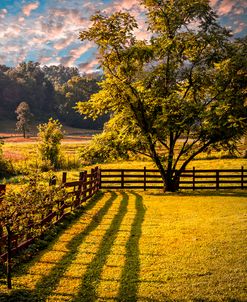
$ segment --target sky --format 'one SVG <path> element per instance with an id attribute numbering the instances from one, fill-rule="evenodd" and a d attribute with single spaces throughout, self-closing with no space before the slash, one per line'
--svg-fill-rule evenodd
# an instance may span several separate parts
<path id="1" fill-rule="evenodd" d="M 79 32 L 86 29 L 90 26 L 90 16 L 97 11 L 101 11 L 109 14 L 119 10 L 128 11 L 137 18 L 139 24 L 139 28 L 136 34 L 138 38 L 142 39 L 146 37 L 145 26 L 146 26 L 141 7 L 138 0 L 33 0 L 0 0 L 0 63 L 9 66 L 15 66 L 24 61 L 37 61 L 44 65 L 57 65 L 62 64 L 66 66 L 74 66 L 79 68 L 80 72 L 85 73 L 96 72 L 98 67 L 96 54 L 97 50 L 95 46 L 90 42 L 83 42 L 79 40 Z M 217 13 L 219 17 L 220 24 L 232 30 L 234 36 L 241 37 L 247 34 L 247 0 L 210 0 L 212 6 Z"/>

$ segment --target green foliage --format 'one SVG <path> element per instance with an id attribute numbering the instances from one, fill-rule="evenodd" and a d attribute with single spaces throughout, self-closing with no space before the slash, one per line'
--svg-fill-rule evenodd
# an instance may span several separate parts
<path id="1" fill-rule="evenodd" d="M 65 190 L 62 186 L 49 186 L 42 183 L 36 173 L 29 178 L 28 184 L 24 185 L 18 190 L 14 190 L 8 189 L 4 197 L 0 204 L 0 209 L 1 219 L 0 224 L 3 228 L 7 226 L 11 228 L 11 231 L 15 233 L 30 234 L 30 232 L 38 234 L 45 229 L 40 227 L 40 222 L 51 210 L 55 211 L 58 207 L 58 202 L 67 196 Z M 29 223 L 33 223 L 33 227 L 31 228 Z"/>
<path id="2" fill-rule="evenodd" d="M 86 100 L 94 93 L 99 92 L 99 87 L 97 83 L 100 79 L 99 75 L 94 77 L 85 75 L 81 76 L 77 75 L 78 76 L 74 76 L 61 86 L 60 91 L 65 97 L 64 102 L 59 107 L 59 111 L 61 115 L 66 117 L 65 121 L 70 125 L 74 126 L 79 124 L 83 127 L 90 129 L 94 129 L 95 128 L 100 129 L 108 117 L 106 116 L 101 117 L 95 121 L 91 119 L 87 120 L 86 119 L 82 120 L 80 114 L 74 110 L 74 107 L 78 101 L 82 101 Z"/>
<path id="3" fill-rule="evenodd" d="M 38 135 L 40 142 L 38 147 L 42 159 L 49 166 L 56 168 L 59 166 L 60 156 L 61 158 L 60 149 L 61 140 L 63 137 L 62 126 L 60 122 L 51 118 L 50 118 L 48 122 L 43 124 L 40 124 L 38 127 L 39 132 Z"/>
<path id="4" fill-rule="evenodd" d="M 13 168 L 10 162 L 4 159 L 3 154 L 3 152 L 2 147 L 4 143 L 1 140 L 0 142 L 0 178 L 7 177 L 14 174 Z"/>
<path id="5" fill-rule="evenodd" d="M 156 164 L 163 178 L 165 189 L 171 191 L 176 190 L 179 177 L 190 161 L 202 152 L 212 149 L 226 149 L 233 152 L 237 143 L 247 130 L 247 115 L 246 96 L 247 76 L 246 72 L 247 64 L 247 38 L 234 40 L 230 38 L 230 33 L 217 23 L 216 16 L 207 1 L 199 0 L 187 1 L 183 0 L 175 1 L 149 1 L 141 1 L 147 10 L 149 40 L 137 40 L 133 31 L 137 26 L 135 19 L 127 13 L 118 12 L 108 17 L 98 13 L 92 17 L 92 27 L 80 34 L 80 39 L 93 41 L 98 45 L 99 59 L 104 72 L 104 78 L 100 84 L 102 89 L 97 93 L 91 96 L 88 102 L 79 102 L 76 107 L 80 113 L 95 118 L 108 112 L 117 124 L 112 131 L 109 127 L 105 129 L 105 136 L 111 138 L 104 141 L 109 147 L 119 149 L 119 137 L 129 135 L 132 141 L 133 137 L 140 141 L 134 145 L 130 144 L 129 150 L 148 154 Z M 102 145 L 102 154 L 108 148 Z M 97 153 L 101 153 L 99 143 Z M 178 170 L 178 164 L 182 160 L 182 164 Z M 93 150 L 87 147 L 89 153 Z M 175 152 L 179 146 L 179 152 Z M 113 138 L 117 143 L 112 142 Z"/>
<path id="6" fill-rule="evenodd" d="M 93 128 L 97 129 L 102 127 L 105 118 L 101 118 L 94 124 L 92 120 L 86 121 L 82 121 L 79 114 L 72 108 L 76 101 L 82 100 L 86 97 L 84 92 L 91 94 L 98 91 L 97 81 L 99 80 L 99 74 L 94 74 L 90 76 L 84 75 L 80 76 L 79 71 L 76 67 L 66 67 L 62 65 L 54 66 L 41 66 L 40 63 L 31 61 L 27 62 L 23 62 L 14 67 L 9 68 L 4 65 L 0 65 L 0 111 L 1 117 L 13 120 L 16 120 L 15 111 L 21 99 L 28 100 L 32 112 L 38 120 L 45 121 L 50 117 L 57 118 L 67 124 L 72 126 L 84 128 Z M 65 93 L 70 92 L 71 88 L 70 81 L 74 78 L 79 78 L 81 84 L 75 99 L 68 98 Z"/>
<path id="7" fill-rule="evenodd" d="M 136 132 L 134 127 L 121 127 L 122 120 L 113 118 L 105 125 L 103 133 L 96 135 L 94 135 L 92 141 L 81 149 L 80 155 L 84 162 L 91 164 L 109 162 L 113 160 L 120 159 L 126 160 L 129 159 L 136 149 L 137 147 L 140 151 L 146 149 L 142 142 L 140 138 L 140 133 Z"/>

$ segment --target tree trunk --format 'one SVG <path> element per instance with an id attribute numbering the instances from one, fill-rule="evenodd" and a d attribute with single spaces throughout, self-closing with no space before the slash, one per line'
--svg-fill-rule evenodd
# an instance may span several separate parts
<path id="1" fill-rule="evenodd" d="M 178 191 L 179 187 L 179 176 L 175 174 L 174 176 L 174 171 L 170 170 L 172 171 L 167 171 L 166 179 L 165 184 L 165 191 L 170 192 L 174 192 Z"/>
<path id="2" fill-rule="evenodd" d="M 23 136 L 25 139 L 26 135 L 25 126 L 24 128 L 23 126 Z"/>

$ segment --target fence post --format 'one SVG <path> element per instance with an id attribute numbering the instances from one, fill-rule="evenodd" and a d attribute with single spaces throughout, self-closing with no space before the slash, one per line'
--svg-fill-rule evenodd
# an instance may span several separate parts
<path id="1" fill-rule="evenodd" d="M 146 191 L 146 167 L 144 167 L 144 191 Z"/>
<path id="2" fill-rule="evenodd" d="M 124 171 L 122 168 L 121 173 L 121 189 L 125 188 L 124 187 Z"/>
<path id="3" fill-rule="evenodd" d="M 244 189 L 244 168 L 242 165 L 241 170 L 241 189 Z"/>
<path id="4" fill-rule="evenodd" d="M 193 167 L 193 192 L 195 189 L 195 167 Z"/>
<path id="5" fill-rule="evenodd" d="M 49 182 L 49 186 L 56 185 L 56 176 L 54 175 L 50 178 Z"/>
<path id="6" fill-rule="evenodd" d="M 78 187 L 78 196 L 77 196 L 79 204 L 81 203 L 81 198 L 83 187 L 81 183 Z M 84 172 L 80 172 L 79 175 L 79 181 L 82 182 L 83 182 L 84 178 Z"/>
<path id="7" fill-rule="evenodd" d="M 93 179 L 94 170 L 92 167 L 91 172 L 90 180 L 89 189 L 89 195 L 91 196 L 93 191 L 92 187 L 92 183 Z"/>
<path id="8" fill-rule="evenodd" d="M 216 190 L 220 189 L 219 188 L 219 172 L 217 169 L 216 174 Z"/>
<path id="9" fill-rule="evenodd" d="M 4 184 L 0 184 L 0 202 L 3 198 L 1 197 L 5 194 L 6 190 L 6 185 Z"/>
<path id="10" fill-rule="evenodd" d="M 67 172 L 63 172 L 62 177 L 62 184 L 65 184 L 67 179 Z"/>
<path id="11" fill-rule="evenodd" d="M 99 191 L 102 187 L 101 182 L 101 169 L 98 169 L 98 176 L 97 174 L 98 180 L 98 189 Z"/>
<path id="12" fill-rule="evenodd" d="M 0 184 L 0 204 L 3 198 L 4 193 L 5 195 L 6 189 L 6 185 L 4 184 Z M 3 228 L 4 227 L 0 226 L 0 241 L 2 240 L 3 232 Z M 0 243 L 0 255 L 2 254 L 2 250 L 1 245 Z"/>
<path id="13" fill-rule="evenodd" d="M 87 198 L 87 171 L 84 171 L 84 175 L 83 190 L 83 198 L 85 202 Z"/>
<path id="14" fill-rule="evenodd" d="M 7 288 L 10 289 L 12 288 L 11 275 L 11 252 L 12 246 L 11 241 L 12 233 L 10 228 L 9 225 L 6 225 L 7 233 Z"/>
<path id="15" fill-rule="evenodd" d="M 63 172 L 62 177 L 62 185 L 64 186 L 66 182 L 67 178 L 67 172 Z M 63 208 L 60 212 L 60 218 L 63 216 L 64 212 Z M 64 203 L 64 200 L 61 200 L 60 203 L 60 207 L 63 207 Z"/>

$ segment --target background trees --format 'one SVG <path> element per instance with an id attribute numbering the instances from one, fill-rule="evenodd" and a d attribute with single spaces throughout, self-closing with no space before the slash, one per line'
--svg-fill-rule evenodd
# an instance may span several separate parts
<path id="1" fill-rule="evenodd" d="M 99 75 L 80 75 L 78 69 L 74 67 L 66 67 L 61 65 L 55 66 L 43 66 L 42 68 L 38 62 L 23 62 L 17 66 L 10 68 L 4 65 L 0 65 L 0 119 L 5 119 L 16 120 L 15 111 L 21 99 L 28 100 L 31 112 L 35 115 L 36 120 L 43 121 L 47 120 L 49 117 L 58 118 L 65 124 L 76 127 L 96 129 L 102 128 L 105 118 L 101 118 L 95 123 L 91 120 L 83 120 L 79 114 L 72 108 L 78 100 L 82 101 L 86 99 L 93 93 L 97 92 L 99 88 L 96 82 L 100 79 Z"/>
<path id="2" fill-rule="evenodd" d="M 119 12 L 107 17 L 98 13 L 92 17 L 93 26 L 86 31 L 81 32 L 80 36 L 82 40 L 88 39 L 95 42 L 98 46 L 100 62 L 103 69 L 105 78 L 100 84 L 102 89 L 91 97 L 88 102 L 78 103 L 77 107 L 80 113 L 85 114 L 91 117 L 96 117 L 107 112 L 111 112 L 112 127 L 106 127 L 105 132 L 114 132 L 119 134 L 114 136 L 122 139 L 122 145 L 126 146 L 126 150 L 144 153 L 151 157 L 160 171 L 166 190 L 171 191 L 177 190 L 179 177 L 190 161 L 200 153 L 211 148 L 226 148 L 233 151 L 237 141 L 245 133 L 247 124 L 246 91 L 247 76 L 246 69 L 247 39 L 231 40 L 229 32 L 217 23 L 216 16 L 210 7 L 207 1 L 187 1 L 183 0 L 173 1 L 144 0 L 142 2 L 146 9 L 151 40 L 137 40 L 133 32 L 137 25 L 135 19 L 127 13 Z M 133 144 L 125 144 L 126 140 L 132 140 Z"/>

